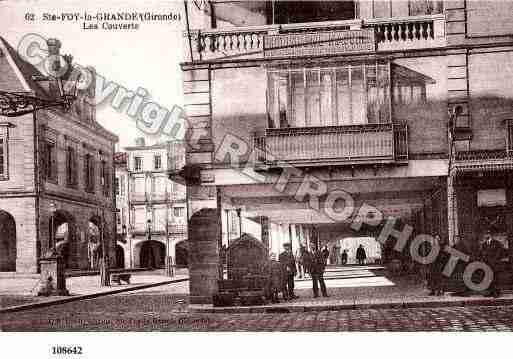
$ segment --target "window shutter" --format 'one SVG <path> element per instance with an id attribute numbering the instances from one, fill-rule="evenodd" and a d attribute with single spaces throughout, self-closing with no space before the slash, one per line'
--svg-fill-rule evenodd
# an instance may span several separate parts
<path id="1" fill-rule="evenodd" d="M 56 144 L 52 146 L 51 161 L 51 178 L 53 179 L 57 179 L 57 158 Z"/>
<path id="2" fill-rule="evenodd" d="M 41 148 L 41 152 L 40 163 L 41 168 L 40 169 L 40 174 L 41 172 L 43 178 L 46 179 L 48 171 L 47 170 L 47 164 L 48 156 L 47 151 L 48 149 L 45 142 L 44 142 L 40 144 Z"/>
<path id="3" fill-rule="evenodd" d="M 84 157 L 84 164 L 83 168 L 84 172 L 83 175 L 85 186 L 84 186 L 86 191 L 89 190 L 90 185 L 89 182 L 89 178 L 90 156 L 89 154 L 85 154 Z"/>
<path id="4" fill-rule="evenodd" d="M 93 157 L 91 155 L 90 160 L 89 179 L 90 186 L 90 190 L 93 191 L 94 191 L 95 187 L 95 161 Z"/>

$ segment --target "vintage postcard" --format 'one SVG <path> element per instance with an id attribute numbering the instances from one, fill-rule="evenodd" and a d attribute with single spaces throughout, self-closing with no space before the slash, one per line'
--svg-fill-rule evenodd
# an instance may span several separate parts
<path id="1" fill-rule="evenodd" d="M 455 332 L 512 331 L 513 320 L 513 1 L 416 0 L 276 1 L 204 0 L 170 1 L 102 0 L 81 1 L 0 1 L 0 331 L 5 332 L 169 332 L 368 332 L 425 332 Z M 83 345 L 60 340 L 45 352 L 50 357 L 88 357 Z"/>

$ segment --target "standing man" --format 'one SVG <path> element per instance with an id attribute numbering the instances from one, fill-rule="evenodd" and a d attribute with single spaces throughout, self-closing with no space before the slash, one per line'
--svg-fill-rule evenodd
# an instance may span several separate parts
<path id="1" fill-rule="evenodd" d="M 293 253 L 292 252 L 292 248 L 291 243 L 286 243 L 282 246 L 284 246 L 285 251 L 279 255 L 279 262 L 283 267 L 285 271 L 286 278 L 287 284 L 288 298 L 293 299 L 300 298 L 294 294 L 294 278 L 296 274 L 296 265 Z"/>
<path id="2" fill-rule="evenodd" d="M 342 265 L 346 265 L 347 264 L 348 256 L 347 251 L 348 250 L 344 249 L 341 255 L 341 263 Z"/>
<path id="3" fill-rule="evenodd" d="M 365 263 L 366 257 L 366 253 L 364 247 L 360 244 L 358 248 L 357 247 L 356 258 L 359 265 L 364 265 Z"/>
<path id="4" fill-rule="evenodd" d="M 314 299 L 319 296 L 318 289 L 318 284 L 320 284 L 321 294 L 322 292 L 323 297 L 328 297 L 327 291 L 323 276 L 324 274 L 326 263 L 325 258 L 322 252 L 317 249 L 314 243 L 310 244 L 311 251 L 310 256 L 309 271 L 312 278 Z"/>
<path id="5" fill-rule="evenodd" d="M 330 252 L 327 246 L 328 245 L 325 245 L 321 253 L 322 253 L 323 259 L 324 257 L 325 264 L 327 264 Z"/>
<path id="6" fill-rule="evenodd" d="M 504 249 L 502 245 L 496 240 L 492 237 L 491 233 L 488 229 L 484 235 L 484 242 L 481 248 L 481 259 L 492 269 L 493 273 L 493 278 L 490 284 L 489 288 L 489 292 L 486 296 L 500 297 L 500 291 L 497 287 L 497 279 L 499 267 L 500 262 L 504 255 Z"/>

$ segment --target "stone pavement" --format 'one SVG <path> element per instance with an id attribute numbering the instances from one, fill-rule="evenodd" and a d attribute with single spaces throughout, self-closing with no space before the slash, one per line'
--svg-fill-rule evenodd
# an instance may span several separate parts
<path id="1" fill-rule="evenodd" d="M 128 290 L 151 285 L 157 285 L 161 283 L 166 283 L 172 280 L 182 280 L 187 278 L 188 274 L 186 269 L 179 269 L 175 277 L 172 278 L 165 276 L 162 270 L 146 271 L 133 272 L 130 284 L 121 284 L 111 283 L 111 287 L 100 287 L 100 279 L 98 275 L 92 275 L 68 277 L 66 280 L 68 289 L 70 293 L 70 297 L 61 297 L 57 296 L 47 297 L 40 297 L 36 296 L 39 283 L 39 277 L 35 275 L 25 275 L 0 277 L 0 310 L 14 306 L 45 303 L 60 302 L 66 299 L 71 299 L 86 296 L 107 294 L 113 292 L 117 292 L 121 290 Z"/>
<path id="2" fill-rule="evenodd" d="M 139 291 L 130 292 L 77 301 L 56 306 L 28 310 L 16 313 L 0 313 L 0 331 L 224 331 L 367 331 L 513 331 L 513 306 L 483 306 L 436 308 L 394 309 L 369 309 L 309 312 L 277 313 L 192 313 L 187 310 L 187 281 Z"/>
<path id="3" fill-rule="evenodd" d="M 333 310 L 367 308 L 391 308 L 457 306 L 501 304 L 513 304 L 513 293 L 509 291 L 504 291 L 500 299 L 485 298 L 477 294 L 464 297 L 451 295 L 447 293 L 442 296 L 430 296 L 424 281 L 413 275 L 393 276 L 386 272 L 382 266 L 348 266 L 346 267 L 329 267 L 325 274 L 325 281 L 328 288 L 329 298 L 313 298 L 311 279 L 296 279 L 295 283 L 296 293 L 301 298 L 290 301 L 281 301 L 280 303 L 261 306 L 245 307 L 227 307 L 217 308 L 210 305 L 190 305 L 190 311 L 201 313 L 238 313 L 253 312 L 257 313 L 268 312 L 291 312 Z"/>

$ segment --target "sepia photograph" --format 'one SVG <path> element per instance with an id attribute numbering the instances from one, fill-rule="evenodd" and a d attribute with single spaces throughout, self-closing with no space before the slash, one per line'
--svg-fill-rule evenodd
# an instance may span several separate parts
<path id="1" fill-rule="evenodd" d="M 162 342 L 193 331 L 196 336 L 237 332 L 244 344 L 252 339 L 239 332 L 278 332 L 274 340 L 312 340 L 305 333 L 367 333 L 358 346 L 369 346 L 377 332 L 424 333 L 423 346 L 442 332 L 512 332 L 513 320 L 513 1 L 467 0 L 242 1 L 238 0 L 94 0 L 90 1 L 2 0 L 0 4 L 0 331 L 5 343 L 11 333 L 48 332 L 168 332 Z M 97 357 L 86 350 L 78 336 L 72 342 L 63 338 L 49 343 L 41 357 Z"/>

